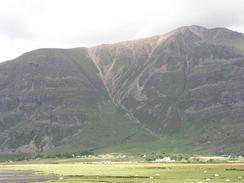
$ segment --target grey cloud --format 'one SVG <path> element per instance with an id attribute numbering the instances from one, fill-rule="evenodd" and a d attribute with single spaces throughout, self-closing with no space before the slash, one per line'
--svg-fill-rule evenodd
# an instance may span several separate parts
<path id="1" fill-rule="evenodd" d="M 132 4 L 130 0 L 121 0 L 120 3 L 126 3 L 122 12 L 118 5 L 110 0 L 104 0 L 101 8 L 95 5 L 99 0 L 92 0 L 92 3 L 87 4 L 91 0 L 85 0 L 81 2 L 80 0 L 54 0 L 50 1 L 46 0 L 25 0 L 21 1 L 15 0 L 10 0 L 5 3 L 12 2 L 3 7 L 3 0 L 0 4 L 0 39 L 9 41 L 0 43 L 0 48 L 10 49 L 12 47 L 6 48 L 5 45 L 15 44 L 15 51 L 5 50 L 8 55 L 3 53 L 0 57 L 0 61 L 4 60 L 17 54 L 18 46 L 23 46 L 28 45 L 27 49 L 35 49 L 36 45 L 48 47 L 54 46 L 63 47 L 88 46 L 119 41 L 160 34 L 163 34 L 178 27 L 186 25 L 199 25 L 207 27 L 219 27 L 236 28 L 237 31 L 244 32 L 244 4 L 242 0 L 170 0 L 134 0 Z M 24 44 L 18 41 L 19 40 L 24 40 Z M 72 8 L 76 8 L 74 14 Z"/>

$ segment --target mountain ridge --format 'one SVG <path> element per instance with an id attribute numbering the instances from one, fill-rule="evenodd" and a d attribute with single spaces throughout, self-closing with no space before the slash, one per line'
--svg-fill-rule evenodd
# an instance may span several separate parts
<path id="1" fill-rule="evenodd" d="M 243 125 L 244 116 L 243 112 L 244 92 L 243 74 L 244 68 L 244 34 L 238 33 L 225 28 L 217 28 L 209 29 L 199 26 L 184 26 L 166 34 L 132 41 L 125 41 L 113 44 L 104 44 L 88 48 L 84 47 L 69 49 L 39 49 L 26 53 L 15 59 L 0 64 L 0 126 L 0 154 L 4 155 L 33 154 L 42 153 L 52 154 L 92 150 L 116 146 L 123 142 L 124 145 L 135 144 L 135 148 L 140 149 L 138 144 L 149 144 L 157 142 L 157 149 L 163 149 L 167 151 L 181 151 L 179 147 L 189 147 L 193 152 L 208 153 L 243 153 Z M 169 149 L 165 148 L 171 140 L 172 145 Z"/>

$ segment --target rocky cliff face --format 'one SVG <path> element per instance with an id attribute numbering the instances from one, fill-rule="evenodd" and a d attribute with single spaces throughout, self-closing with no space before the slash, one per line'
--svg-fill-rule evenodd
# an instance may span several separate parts
<path id="1" fill-rule="evenodd" d="M 0 64 L 0 141 L 2 153 L 35 153 L 52 149 L 62 146 L 63 150 L 72 147 L 78 142 L 78 150 L 84 150 L 115 145 L 121 142 L 125 143 L 151 141 L 164 137 L 183 138 L 195 151 L 206 152 L 230 152 L 241 153 L 244 149 L 244 64 L 244 35 L 224 28 L 208 29 L 197 26 L 190 26 L 177 29 L 165 35 L 108 45 L 102 45 L 90 48 L 80 48 L 68 50 L 50 49 L 42 49 L 27 53 L 12 61 Z"/>

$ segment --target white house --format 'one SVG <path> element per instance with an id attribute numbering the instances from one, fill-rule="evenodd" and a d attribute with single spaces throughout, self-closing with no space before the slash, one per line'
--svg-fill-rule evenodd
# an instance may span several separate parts
<path id="1" fill-rule="evenodd" d="M 169 157 L 165 157 L 163 158 L 159 158 L 155 159 L 155 162 L 159 162 L 157 163 L 162 162 L 173 162 L 176 160 L 173 160 Z"/>

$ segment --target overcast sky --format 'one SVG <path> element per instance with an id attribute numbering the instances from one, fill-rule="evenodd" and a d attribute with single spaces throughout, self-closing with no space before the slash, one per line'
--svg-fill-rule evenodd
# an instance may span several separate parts
<path id="1" fill-rule="evenodd" d="M 145 37 L 159 34 L 163 34 L 171 30 L 184 25 L 201 25 L 207 27 L 226 27 L 237 31 L 244 32 L 244 0 L 0 0 L 0 47 L 1 51 L 0 58 L 0 62 L 14 58 L 25 52 L 38 48 L 47 47 L 68 48 L 72 47 L 91 46 L 95 45 Z"/>

